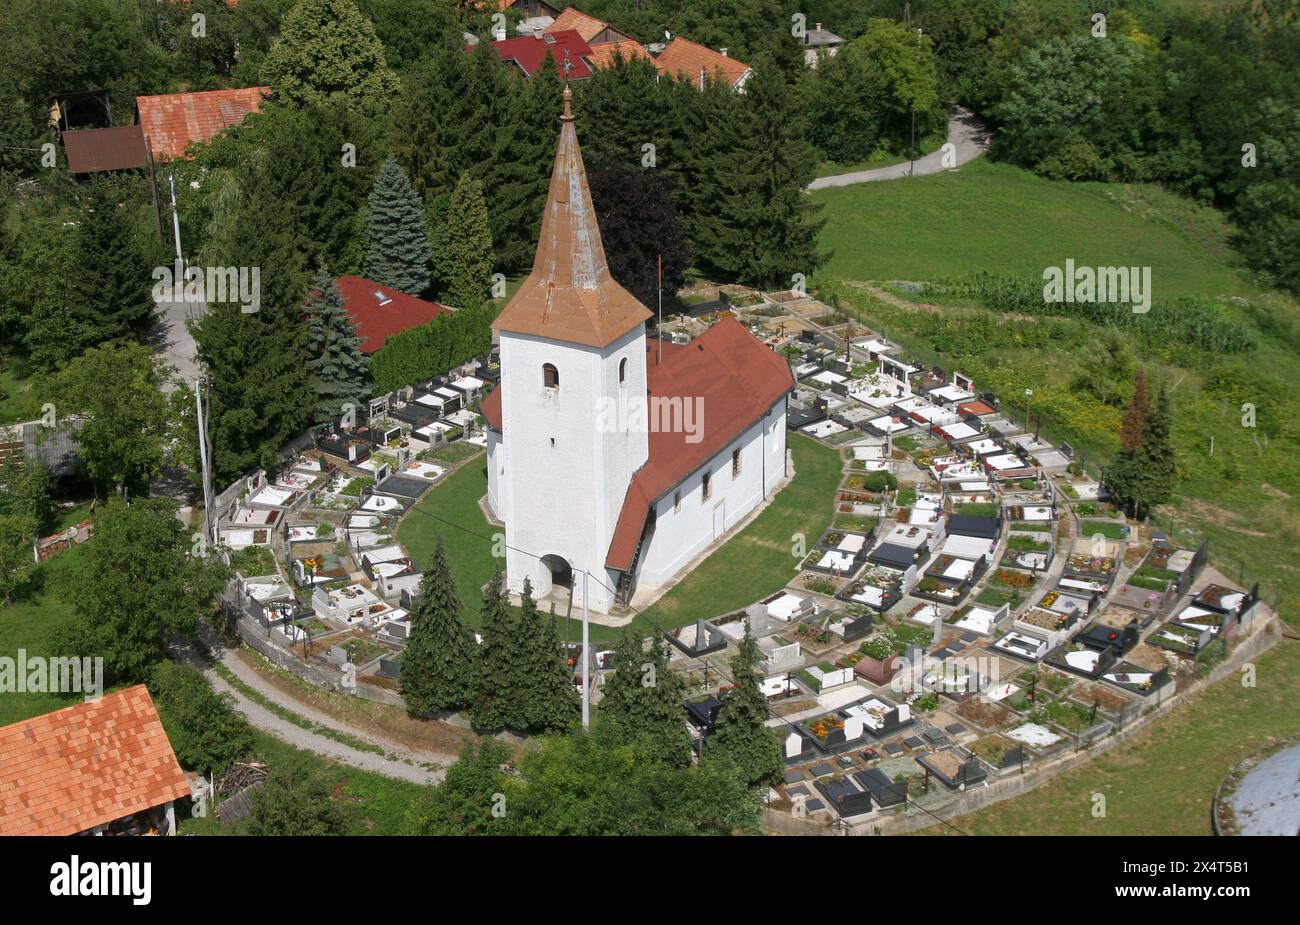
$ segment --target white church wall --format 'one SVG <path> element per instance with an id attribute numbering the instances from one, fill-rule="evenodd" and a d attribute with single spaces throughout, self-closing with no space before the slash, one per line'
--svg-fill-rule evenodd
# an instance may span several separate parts
<path id="1" fill-rule="evenodd" d="M 783 397 L 766 416 L 758 421 L 656 504 L 656 525 L 650 543 L 643 549 L 638 572 L 638 589 L 663 586 L 696 556 L 709 547 L 718 535 L 745 518 L 785 477 L 786 405 Z M 710 499 L 703 500 L 703 474 L 712 473 Z M 732 452 L 738 447 L 740 451 L 740 472 L 732 478 Z M 680 504 L 675 503 L 675 494 L 680 492 Z M 709 420 L 705 408 L 705 427 Z"/>
<path id="2" fill-rule="evenodd" d="M 498 512 L 506 524 L 507 578 L 511 590 L 521 590 L 525 576 L 532 579 L 540 594 L 550 589 L 550 569 L 533 556 L 552 555 L 565 559 L 576 572 L 585 568 L 609 583 L 604 564 L 616 520 L 632 474 L 648 459 L 647 434 L 617 426 L 601 411 L 617 405 L 620 389 L 637 396 L 646 393 L 644 333 L 640 326 L 603 350 L 506 332 L 501 337 L 503 456 L 499 471 Z M 613 593 L 592 581 L 591 606 L 608 609 Z M 552 363 L 559 372 L 559 389 L 544 388 L 543 365 Z M 618 382 L 619 361 L 628 358 L 625 383 Z"/>
<path id="3" fill-rule="evenodd" d="M 489 427 L 486 432 L 487 443 L 486 448 L 487 457 L 488 489 L 487 499 L 490 509 L 498 519 L 502 518 L 503 505 L 500 499 L 500 493 L 505 485 L 502 477 L 504 465 L 504 452 L 500 435 Z"/>

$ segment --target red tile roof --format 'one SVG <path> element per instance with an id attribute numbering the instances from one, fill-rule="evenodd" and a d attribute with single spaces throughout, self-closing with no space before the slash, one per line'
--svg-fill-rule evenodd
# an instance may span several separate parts
<path id="1" fill-rule="evenodd" d="M 90 173 L 144 167 L 148 163 L 143 132 L 140 125 L 131 125 L 103 128 L 66 131 L 61 135 L 71 173 Z"/>
<path id="2" fill-rule="evenodd" d="M 638 42 L 633 40 L 603 43 L 592 46 L 592 51 L 588 59 L 589 63 L 596 69 L 604 69 L 613 67 L 615 62 L 616 54 L 620 54 L 624 61 L 631 61 L 639 59 L 654 60 L 647 50 Z"/>
<path id="3" fill-rule="evenodd" d="M 656 59 L 656 67 L 662 75 L 686 79 L 698 86 L 702 71 L 707 79 L 715 79 L 719 73 L 733 88 L 749 70 L 749 66 L 738 60 L 681 37 L 675 37 Z"/>
<path id="4" fill-rule="evenodd" d="M 360 276 L 346 275 L 339 278 L 337 282 L 345 301 L 345 306 L 362 338 L 361 351 L 366 354 L 373 354 L 381 348 L 387 339 L 403 331 L 429 322 L 443 314 L 451 313 L 452 308 L 424 300 Z M 382 304 L 377 292 L 381 293 L 389 300 Z"/>
<path id="5" fill-rule="evenodd" d="M 189 795 L 190 790 L 146 688 L 139 685 L 100 698 L 0 728 L 0 835 L 72 835 Z"/>
<path id="6" fill-rule="evenodd" d="M 703 400 L 703 438 L 691 444 L 686 433 L 653 430 L 648 434 L 649 460 L 635 475 L 628 489 L 607 557 L 606 567 L 621 570 L 629 569 L 651 505 L 724 449 L 728 443 L 744 433 L 795 386 L 787 358 L 767 348 L 734 318 L 724 318 L 688 345 L 665 351 L 662 364 L 655 363 L 656 344 L 648 343 L 647 368 L 649 397 L 680 397 L 685 401 Z"/>
<path id="7" fill-rule="evenodd" d="M 580 11 L 571 7 L 562 11 L 550 26 L 542 31 L 552 33 L 568 30 L 574 30 L 578 32 L 584 41 L 588 43 L 608 27 L 607 23 Z"/>
<path id="8" fill-rule="evenodd" d="M 479 410 L 491 428 L 499 433 L 501 432 L 501 390 L 499 386 L 491 391 L 481 402 Z"/>
<path id="9" fill-rule="evenodd" d="M 181 157 L 190 143 L 207 141 L 228 127 L 239 124 L 248 114 L 259 111 L 264 94 L 269 94 L 270 87 L 250 88 L 136 97 L 140 123 L 156 160 L 166 160 Z"/>
<path id="10" fill-rule="evenodd" d="M 572 69 L 568 75 L 570 79 L 581 79 L 591 76 L 592 71 L 585 59 L 591 54 L 591 48 L 577 31 L 571 29 L 543 34 L 543 37 L 525 36 L 490 42 L 503 61 L 514 61 L 528 77 L 535 76 L 548 54 L 553 57 L 560 76 L 564 77 L 565 51 Z M 467 46 L 468 52 L 473 46 Z"/>

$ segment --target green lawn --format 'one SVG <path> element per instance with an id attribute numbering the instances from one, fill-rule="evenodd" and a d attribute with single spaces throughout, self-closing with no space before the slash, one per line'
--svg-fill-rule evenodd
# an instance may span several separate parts
<path id="1" fill-rule="evenodd" d="M 838 451 L 794 433 L 788 438 L 797 476 L 756 519 L 703 562 L 639 618 L 637 622 L 652 620 L 664 629 L 682 626 L 700 617 L 708 618 L 743 607 L 782 588 L 794 575 L 799 559 L 791 554 L 796 534 L 802 534 L 809 549 L 830 524 L 835 492 L 842 474 L 842 459 Z"/>
<path id="2" fill-rule="evenodd" d="M 18 378 L 12 361 L 8 358 L 0 357 L 0 424 L 29 421 L 40 417 L 42 403 L 34 391 L 34 381 L 29 378 Z"/>
<path id="3" fill-rule="evenodd" d="M 782 587 L 793 575 L 797 559 L 791 555 L 794 533 L 803 532 L 810 547 L 828 527 L 843 463 L 838 452 L 797 434 L 789 438 L 797 476 L 752 523 L 718 550 L 633 623 L 647 633 L 652 621 L 665 628 L 682 626 L 700 617 L 711 617 L 746 605 Z M 492 557 L 492 536 L 498 529 L 488 524 L 477 502 L 487 491 L 485 459 L 474 459 L 426 494 L 399 526 L 398 539 L 419 564 L 428 563 L 439 536 L 444 538 L 465 609 L 464 616 L 474 627 L 480 623 L 481 588 L 492 576 L 499 561 Z M 591 631 L 594 639 L 615 639 L 620 631 L 593 624 Z M 578 620 L 566 629 L 576 638 Z"/>
<path id="4" fill-rule="evenodd" d="M 828 220 L 820 242 L 835 253 L 818 272 L 815 280 L 926 280 L 981 271 L 1040 279 L 1044 269 L 1072 257 L 1079 266 L 1152 266 L 1152 287 L 1157 299 L 1181 295 L 1250 294 L 1252 288 L 1229 265 L 1230 253 L 1224 243 L 1226 224 L 1220 213 L 1147 185 L 1053 182 L 1017 168 L 980 158 L 955 171 L 914 179 L 868 183 L 816 191 L 812 198 L 826 207 L 820 215 Z"/>
<path id="5" fill-rule="evenodd" d="M 42 564 L 37 571 L 37 586 L 32 594 L 0 608 L 0 656 L 17 659 L 19 649 L 25 650 L 28 656 L 59 656 L 82 655 L 78 653 L 55 652 L 56 633 L 71 620 L 73 613 L 70 581 L 74 571 L 79 567 L 83 546 L 75 548 Z M 0 695 L 0 726 L 5 725 L 82 702 L 79 695 L 62 696 L 44 693 L 11 692 Z"/>
<path id="6" fill-rule="evenodd" d="M 999 803 L 977 813 L 949 820 L 960 830 L 978 835 L 1209 835 L 1211 800 L 1222 778 L 1241 759 L 1278 738 L 1295 734 L 1300 723 L 1294 706 L 1300 695 L 1300 644 L 1285 640 L 1258 661 L 1258 686 L 1244 689 L 1239 674 L 1233 674 L 1180 706 L 1133 741 L 1022 796 Z M 1092 817 L 1093 793 L 1106 795 L 1106 816 Z M 936 827 L 925 830 L 927 834 L 944 834 L 952 830 Z"/>
<path id="7" fill-rule="evenodd" d="M 1108 539 L 1115 540 L 1127 539 L 1125 525 L 1117 522 L 1098 520 L 1082 520 L 1080 524 L 1080 535 L 1091 538 L 1099 534 Z"/>

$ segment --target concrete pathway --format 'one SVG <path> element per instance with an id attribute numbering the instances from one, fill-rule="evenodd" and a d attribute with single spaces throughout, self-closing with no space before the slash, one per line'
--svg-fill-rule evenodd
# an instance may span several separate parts
<path id="1" fill-rule="evenodd" d="M 984 153 L 990 145 L 991 135 L 980 120 L 967 110 L 957 108 L 949 120 L 948 143 L 953 144 L 955 157 L 953 166 L 945 166 L 943 148 L 917 159 L 914 163 L 906 161 L 884 167 L 818 178 L 812 181 L 807 188 L 811 190 L 851 185 L 861 183 L 934 174 L 959 167 Z"/>
<path id="2" fill-rule="evenodd" d="M 200 316 L 207 307 L 201 302 L 195 302 L 162 300 L 157 302 L 158 322 L 154 332 L 156 346 L 168 363 L 176 369 L 180 386 L 192 389 L 195 378 L 200 374 L 199 365 L 195 357 L 196 345 L 187 327 L 187 322 Z M 163 390 L 169 392 L 177 387 L 178 383 L 168 383 Z"/>

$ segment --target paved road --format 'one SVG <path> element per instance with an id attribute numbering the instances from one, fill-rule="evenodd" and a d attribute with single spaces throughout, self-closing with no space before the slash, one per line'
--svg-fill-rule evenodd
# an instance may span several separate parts
<path id="1" fill-rule="evenodd" d="M 192 388 L 194 380 L 199 375 L 199 365 L 195 359 L 196 345 L 187 327 L 186 322 L 202 313 L 205 307 L 201 302 L 171 301 L 158 301 L 157 305 L 159 321 L 155 331 L 156 345 L 169 364 L 176 368 L 181 385 Z M 168 383 L 163 389 L 168 392 L 177 387 L 177 383 Z"/>
<path id="2" fill-rule="evenodd" d="M 938 173 L 953 168 L 943 165 L 944 153 L 942 148 L 914 161 L 914 173 L 912 162 L 904 162 L 884 167 L 818 178 L 808 185 L 809 190 L 850 185 L 867 182 L 904 178 L 910 175 L 920 176 Z M 954 166 L 959 167 L 984 153 L 989 146 L 991 139 L 990 133 L 972 113 L 958 108 L 949 120 L 948 142 L 954 146 L 955 162 Z"/>

